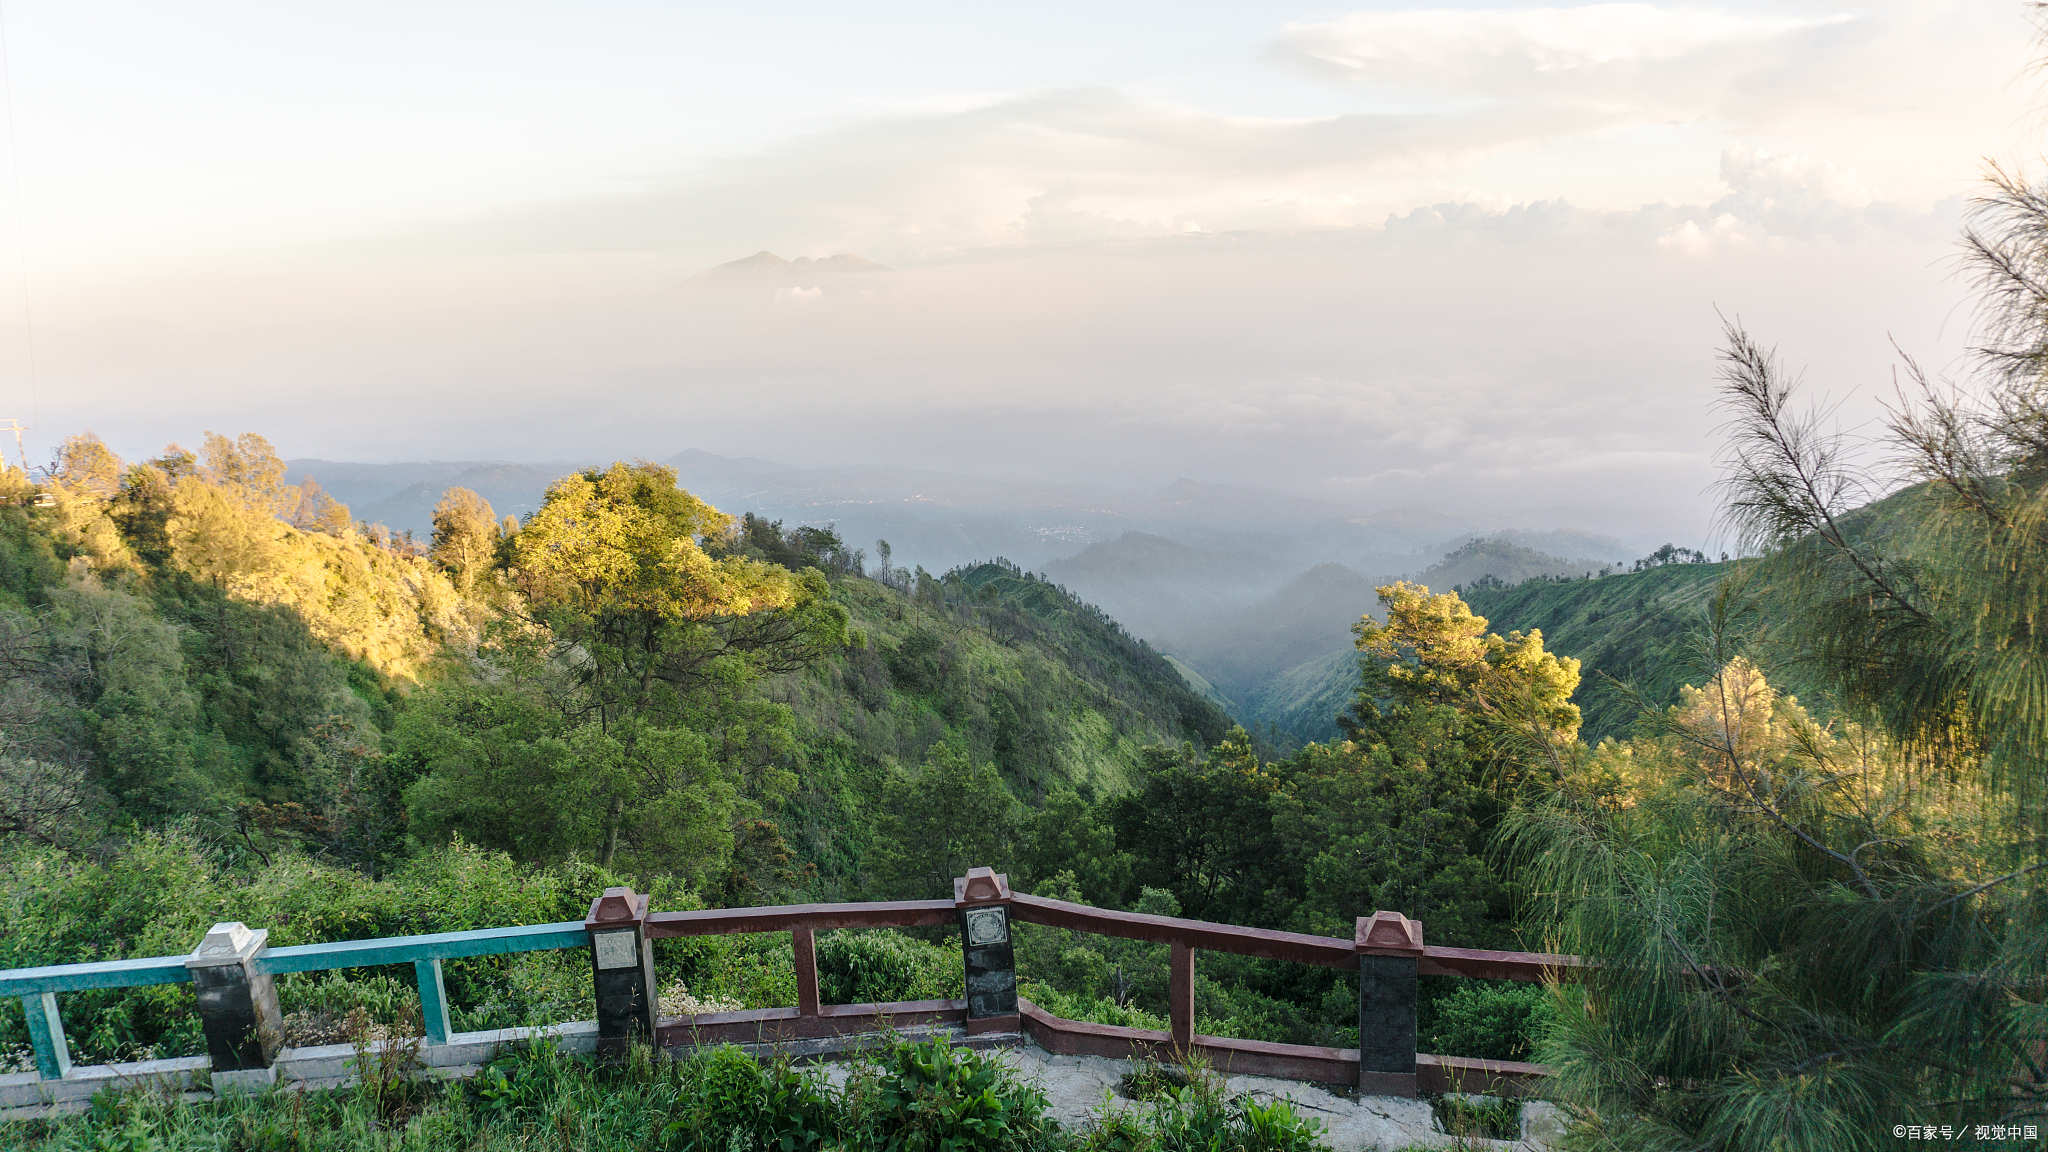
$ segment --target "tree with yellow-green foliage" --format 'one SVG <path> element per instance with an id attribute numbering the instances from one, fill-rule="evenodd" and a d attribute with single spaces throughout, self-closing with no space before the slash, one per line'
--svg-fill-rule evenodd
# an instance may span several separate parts
<path id="1" fill-rule="evenodd" d="M 123 470 L 122 462 L 95 432 L 88 431 L 67 438 L 60 446 L 54 478 L 75 493 L 102 502 L 112 499 L 120 488 Z"/>
<path id="2" fill-rule="evenodd" d="M 492 506 L 478 494 L 467 488 L 451 487 L 433 510 L 432 546 L 430 554 L 438 565 L 450 575 L 466 595 L 473 590 L 478 574 L 491 565 L 499 540 L 499 529 Z"/>
<path id="3" fill-rule="evenodd" d="M 202 453 L 204 477 L 218 488 L 234 494 L 251 509 L 261 509 L 277 516 L 288 516 L 297 504 L 297 494 L 286 481 L 288 468 L 265 437 L 255 433 L 243 433 L 233 438 L 209 431 L 204 434 Z"/>
<path id="4" fill-rule="evenodd" d="M 264 437 L 247 433 L 234 437 L 208 432 L 200 455 L 172 445 L 158 458 L 128 465 L 89 432 L 66 440 L 47 489 L 55 499 L 55 512 L 41 513 L 67 557 L 104 576 L 153 578 L 184 574 L 231 598 L 294 610 L 320 640 L 400 681 L 414 680 L 447 642 L 468 644 L 488 612 L 431 563 L 405 552 L 379 546 L 354 530 L 346 507 L 330 499 L 310 476 L 297 486 L 286 482 L 287 467 Z"/>
<path id="5" fill-rule="evenodd" d="M 559 480 L 505 550 L 508 581 L 525 600 L 524 618 L 501 625 L 482 654 L 482 674 L 405 718 L 399 747 L 421 776 L 406 795 L 417 826 L 430 835 L 454 834 L 538 858 L 567 851 L 587 853 L 606 863 L 626 859 L 705 882 L 717 873 L 739 825 L 788 792 L 793 780 L 783 764 L 795 745 L 788 708 L 757 698 L 751 689 L 763 676 L 792 670 L 845 641 L 847 615 L 817 571 L 795 572 L 738 556 L 710 557 L 700 541 L 730 524 L 730 518 L 677 486 L 673 470 L 643 462 L 590 470 Z"/>
<path id="6" fill-rule="evenodd" d="M 116 523 L 108 516 L 108 505 L 121 488 L 123 463 L 97 435 L 89 431 L 67 438 L 60 446 L 45 490 L 55 501 L 54 528 L 69 550 L 91 567 L 103 570 L 127 567 L 134 561 Z"/>
<path id="7" fill-rule="evenodd" d="M 182 476 L 171 492 L 172 511 L 165 527 L 176 566 L 224 592 L 262 573 L 271 563 L 279 527 L 268 511 L 250 506 L 245 492 L 221 486 L 197 475 Z"/>
<path id="8" fill-rule="evenodd" d="M 1545 651 L 1541 631 L 1497 635 L 1454 593 L 1431 594 L 1427 587 L 1399 582 L 1377 589 L 1386 622 L 1364 617 L 1354 628 L 1362 660 L 1362 682 L 1351 715 L 1339 721 L 1355 740 L 1380 734 L 1395 712 L 1427 707 L 1449 707 L 1464 715 L 1488 753 L 1509 762 L 1534 757 L 1554 767 L 1577 736 L 1580 709 L 1569 700 L 1579 684 L 1579 661 Z"/>

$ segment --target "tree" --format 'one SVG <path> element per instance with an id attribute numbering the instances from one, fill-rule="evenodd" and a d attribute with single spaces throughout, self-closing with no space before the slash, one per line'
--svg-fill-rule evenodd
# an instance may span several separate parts
<path id="1" fill-rule="evenodd" d="M 1282 782 L 1270 766 L 1259 764 L 1243 728 L 1234 728 L 1208 757 L 1200 756 L 1191 745 L 1143 749 L 1143 780 L 1135 791 L 1112 801 L 1109 810 L 1118 848 L 1133 855 L 1137 884 L 1171 891 L 1190 917 L 1267 925 L 1274 914 L 1266 899 L 1269 873 L 1281 860 L 1273 842 L 1269 802 Z"/>
<path id="2" fill-rule="evenodd" d="M 432 558 L 453 576 L 465 595 L 473 589 L 477 573 L 488 565 L 495 553 L 499 535 L 495 514 L 490 504 L 474 491 L 452 486 L 433 510 Z"/>
<path id="3" fill-rule="evenodd" d="M 1465 738 L 1467 726 L 1456 710 L 1440 704 L 1403 708 L 1372 743 L 1344 742 L 1334 746 L 1310 745 L 1295 756 L 1288 768 L 1288 787 L 1274 798 L 1275 854 L 1293 864 L 1271 901 L 1296 930 L 1342 937 L 1358 918 L 1387 908 L 1423 922 L 1431 942 L 1456 946 L 1511 947 L 1509 891 L 1488 858 L 1491 832 L 1505 805 L 1483 785 L 1486 765 Z"/>
<path id="4" fill-rule="evenodd" d="M 525 596 L 527 619 L 502 622 L 481 654 L 487 672 L 478 684 L 448 688 L 451 698 L 401 734 L 399 753 L 424 776 L 405 792 L 419 827 L 509 849 L 531 858 L 585 850 L 605 863 L 628 858 L 709 884 L 718 877 L 740 827 L 785 795 L 794 781 L 784 764 L 796 745 L 789 708 L 759 698 L 754 688 L 766 676 L 798 670 L 819 654 L 846 643 L 846 613 L 817 571 L 799 574 L 743 557 L 711 558 L 698 541 L 731 519 L 676 485 L 674 471 L 652 464 L 617 464 L 567 477 L 551 487 L 542 506 L 501 549 L 511 583 Z"/>
<path id="5" fill-rule="evenodd" d="M 1105 818 L 1103 808 L 1090 802 L 1069 788 L 1053 790 L 1037 808 L 1021 819 L 1018 873 L 1012 883 L 1029 885 L 1047 882 L 1062 874 L 1088 902 L 1104 905 L 1120 905 L 1134 890 L 1132 875 L 1134 862 L 1130 853 L 1117 850 L 1115 831 Z"/>
<path id="6" fill-rule="evenodd" d="M 1920 751 L 1856 722 L 1817 723 L 1746 660 L 1734 658 L 1629 745 L 1603 744 L 1547 802 L 1512 814 L 1507 830 L 1541 922 L 1552 926 L 1558 946 L 1600 960 L 1582 981 L 1583 996 L 1559 996 L 1560 1025 L 1538 1057 L 1556 1066 L 1559 1097 L 1580 1110 L 1587 1146 L 1607 1148 L 1880 1148 L 1901 1115 L 1959 1124 L 2039 1119 L 2044 1101 L 2038 1068 L 2038 982 L 2024 975 L 2040 958 L 2010 919 L 2039 915 L 1980 879 L 2005 853 L 1990 832 L 2005 818 L 2001 799 L 1952 763 L 1929 775 Z"/>
<path id="7" fill-rule="evenodd" d="M 574 707 L 604 727 L 633 713 L 659 717 L 668 722 L 686 721 L 705 700 L 732 700 L 762 675 L 796 671 L 824 652 L 845 644 L 847 613 L 831 597 L 824 578 L 737 556 L 713 560 L 700 545 L 697 537 L 723 528 L 731 519 L 676 485 L 673 469 L 642 463 L 571 475 L 550 488 L 543 505 L 512 540 L 512 575 L 552 638 L 554 658 L 571 671 L 582 693 Z"/>
<path id="8" fill-rule="evenodd" d="M 2041 789 L 2048 761 L 2048 395 L 2048 190 L 1996 169 L 1964 245 L 1982 297 L 1975 399 L 1905 363 L 1919 396 L 1902 395 L 1886 433 L 1892 458 L 1862 466 L 1865 446 L 1826 431 L 1824 414 L 1800 411 L 1777 356 L 1731 322 L 1722 354 L 1723 402 L 1730 414 L 1725 513 L 1755 561 L 1721 587 L 1702 634 L 1712 679 L 1628 749 L 1606 748 L 1585 760 L 1546 802 L 1514 814 L 1508 831 L 1559 947 L 1597 957 L 1582 1006 L 1569 1000 L 1547 1054 L 1589 1147 L 1739 1149 L 1879 1148 L 1899 1117 L 1969 1127 L 2047 1119 L 2048 849 Z M 1749 655 L 1826 688 L 1836 718 L 1819 726 L 1770 686 Z M 1746 603 L 1765 606 L 1751 635 L 1732 627 Z"/>
<path id="9" fill-rule="evenodd" d="M 298 500 L 287 519 L 296 527 L 306 530 L 323 532 L 338 537 L 346 536 L 352 523 L 348 507 L 329 497 L 316 479 L 307 474 L 298 487 Z"/>
<path id="10" fill-rule="evenodd" d="M 967 754 L 942 742 L 932 746 L 920 771 L 894 775 L 884 790 L 877 822 L 880 844 L 874 869 L 885 887 L 907 897 L 935 898 L 952 893 L 952 880 L 976 866 L 1003 867 L 1012 850 L 1019 806 L 993 764 L 975 764 Z"/>
<path id="11" fill-rule="evenodd" d="M 1361 662 L 1362 682 L 1351 714 L 1339 722 L 1356 741 L 1377 739 L 1402 710 L 1433 706 L 1449 707 L 1472 719 L 1477 740 L 1495 760 L 1508 764 L 1533 755 L 1554 767 L 1576 736 L 1581 714 L 1570 698 L 1579 684 L 1579 661 L 1545 651 L 1540 630 L 1498 636 L 1454 592 L 1431 595 L 1426 587 L 1400 582 L 1376 589 L 1387 620 L 1384 625 L 1364 616 L 1353 630 L 1365 659 Z"/>
<path id="12" fill-rule="evenodd" d="M 55 478 L 72 492 L 102 502 L 111 499 L 120 489 L 124 469 L 122 462 L 95 433 L 88 431 L 67 438 L 59 448 Z"/>
<path id="13" fill-rule="evenodd" d="M 212 483 L 194 474 L 180 478 L 171 493 L 171 507 L 165 528 L 175 565 L 211 583 L 218 590 L 227 590 L 239 578 L 259 572 L 267 566 L 275 553 L 276 524 L 267 508 L 252 507 L 237 490 Z"/>
<path id="14" fill-rule="evenodd" d="M 161 457 L 130 467 L 124 476 L 121 491 L 108 512 L 132 550 L 147 565 L 160 571 L 174 563 L 174 547 L 170 538 L 169 525 L 175 509 L 175 488 L 179 480 L 197 470 L 197 457 L 172 443 Z"/>
<path id="15" fill-rule="evenodd" d="M 253 509 L 259 509 L 270 515 L 290 515 L 296 506 L 299 494 L 286 484 L 287 467 L 266 439 L 257 433 L 243 433 L 234 439 L 209 431 L 204 434 L 202 454 L 205 463 L 202 475 Z"/>

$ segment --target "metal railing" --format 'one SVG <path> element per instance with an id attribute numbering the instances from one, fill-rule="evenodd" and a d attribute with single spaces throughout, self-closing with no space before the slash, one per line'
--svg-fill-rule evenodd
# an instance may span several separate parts
<path id="1" fill-rule="evenodd" d="M 590 942 L 583 921 L 558 923 L 260 949 L 247 959 L 249 973 L 258 976 L 413 963 L 428 1044 L 447 1044 L 452 1034 L 442 963 L 446 960 L 500 954 L 587 947 Z M 0 970 L 0 995 L 17 996 L 23 1004 L 38 1071 L 43 1079 L 62 1079 L 72 1068 L 56 998 L 59 993 L 193 982 L 192 954 L 6 970 Z"/>
<path id="2" fill-rule="evenodd" d="M 413 964 L 429 1049 L 456 1041 L 441 966 L 446 960 L 555 949 L 584 948 L 592 966 L 600 1053 L 650 1041 L 665 1048 L 722 1042 L 774 1044 L 852 1036 L 891 1027 L 961 1025 L 972 1035 L 1031 1039 L 1054 1053 L 1181 1060 L 1198 1053 L 1220 1070 L 1338 1083 L 1387 1094 L 1458 1090 L 1522 1093 L 1548 1071 L 1538 1065 L 1416 1052 L 1416 977 L 1434 975 L 1549 982 L 1570 979 L 1583 962 L 1570 956 L 1424 946 L 1420 924 L 1390 911 L 1359 919 L 1351 940 L 1112 910 L 1010 892 L 1004 876 L 979 867 L 955 882 L 955 899 L 650 912 L 644 895 L 613 888 L 594 902 L 585 921 L 268 948 L 265 932 L 219 924 L 192 954 L 0 971 L 0 993 L 18 997 L 23 1005 L 41 1081 L 65 1081 L 84 1072 L 71 1067 L 57 996 L 91 990 L 194 982 L 216 1088 L 240 1074 L 268 1084 L 279 1051 L 274 977 L 288 973 Z M 1359 972 L 1361 1048 L 1337 1049 L 1197 1035 L 1194 1030 L 1195 955 L 1199 950 L 1290 961 Z M 1017 996 L 1012 921 L 1169 945 L 1169 1028 L 1163 1032 L 1060 1019 Z M 821 1003 L 815 937 L 820 930 L 956 926 L 961 932 L 967 999 L 843 1005 Z M 663 938 L 788 931 L 792 941 L 798 1003 L 791 1007 L 660 1018 L 652 941 Z"/>

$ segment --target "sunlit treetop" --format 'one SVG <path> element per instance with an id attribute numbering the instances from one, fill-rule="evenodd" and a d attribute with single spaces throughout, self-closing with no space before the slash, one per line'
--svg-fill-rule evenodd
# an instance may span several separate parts
<path id="1" fill-rule="evenodd" d="M 587 470 L 558 480 L 548 491 L 543 504 L 514 537 L 514 565 L 530 596 L 540 605 L 566 605 L 591 614 L 623 613 L 696 620 L 791 607 L 799 599 L 799 584 L 785 568 L 736 556 L 714 561 L 700 546 L 699 538 L 725 529 L 734 519 L 678 486 L 674 469 L 640 461 Z"/>
<path id="2" fill-rule="evenodd" d="M 1567 741 L 1577 733 L 1580 711 L 1569 699 L 1579 684 L 1580 661 L 1545 651 L 1540 630 L 1502 636 L 1487 632 L 1487 620 L 1477 615 L 1454 593 L 1431 594 L 1427 587 L 1402 581 L 1376 589 L 1387 619 L 1384 625 L 1367 617 L 1354 626 L 1358 649 L 1369 657 L 1368 690 L 1403 703 L 1446 705 L 1465 711 L 1539 723 Z"/>

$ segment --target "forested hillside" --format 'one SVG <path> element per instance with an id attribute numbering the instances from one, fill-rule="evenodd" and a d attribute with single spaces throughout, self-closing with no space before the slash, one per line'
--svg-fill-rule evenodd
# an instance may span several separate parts
<path id="1" fill-rule="evenodd" d="M 453 833 L 516 850 L 499 826 L 578 774 L 540 785 L 536 765 L 465 780 L 497 789 L 498 818 L 467 816 L 434 779 L 463 758 L 449 749 L 482 734 L 444 720 L 484 689 L 477 670 L 539 658 L 521 637 L 547 625 L 536 608 L 574 579 L 516 559 L 522 527 L 462 488 L 441 501 L 431 548 L 355 522 L 309 478 L 294 486 L 262 438 L 208 436 L 205 450 L 126 465 L 90 435 L 73 439 L 42 486 L 15 471 L 1 480 L 15 496 L 0 512 L 0 570 L 6 577 L 10 677 L 32 697 L 10 734 L 25 757 L 6 761 L 5 826 L 46 843 L 83 847 L 113 827 L 181 822 L 260 854 L 293 847 L 372 869 Z M 1219 740 L 1228 720 L 1187 686 L 1161 656 L 1059 590 L 998 561 L 938 578 L 894 570 L 864 579 L 860 560 L 826 530 L 783 528 L 748 517 L 709 542 L 722 570 L 781 607 L 729 618 L 785 622 L 719 636 L 729 684 L 691 707 L 694 727 L 742 715 L 752 749 L 737 756 L 731 824 L 712 840 L 776 855 L 781 800 L 807 829 L 786 872 L 858 893 L 879 784 L 944 745 L 997 771 L 1030 800 L 1064 786 L 1090 795 L 1127 788 L 1142 746 Z M 561 706 L 527 698 L 557 718 L 516 737 L 523 742 L 571 731 Z M 552 521 L 528 516 L 526 542 L 541 539 Z M 549 844 L 573 849 L 574 834 L 558 827 Z M 716 530 L 716 513 L 703 511 L 695 526 Z M 583 845 L 608 859 L 618 846 Z"/>
<path id="2" fill-rule="evenodd" d="M 957 750 L 972 761 L 992 764 L 1021 801 L 1034 808 L 1062 789 L 1091 798 L 1124 793 L 1140 779 L 1145 748 L 1188 741 L 1204 748 L 1222 739 L 1229 722 L 1219 707 L 1190 688 L 1162 655 L 1129 637 L 1117 624 L 1051 585 L 998 560 L 935 577 L 897 572 L 841 581 L 838 590 L 859 642 L 767 685 L 766 696 L 792 707 L 800 733 L 801 789 L 787 807 L 798 858 L 819 868 L 819 892 L 833 898 L 853 898 L 864 890 L 861 865 L 874 843 L 871 807 L 884 801 L 893 767 L 921 765 L 935 746 Z"/>

